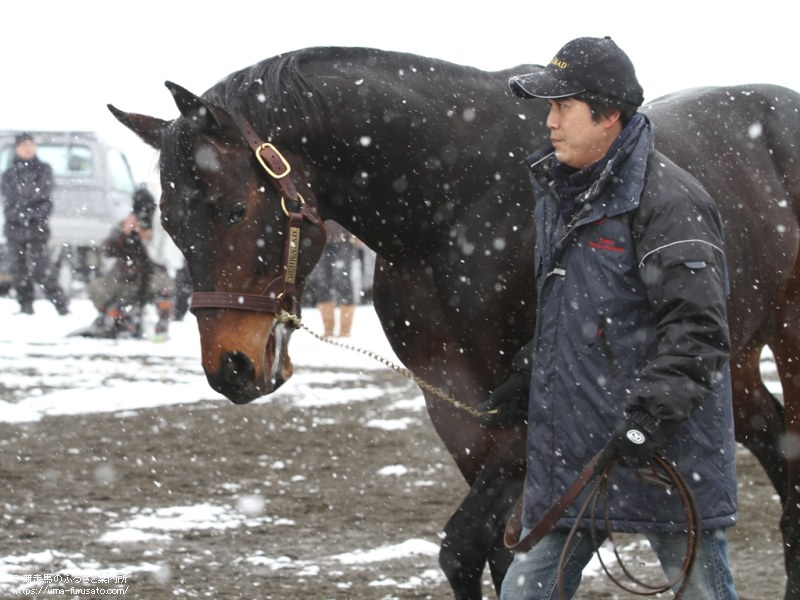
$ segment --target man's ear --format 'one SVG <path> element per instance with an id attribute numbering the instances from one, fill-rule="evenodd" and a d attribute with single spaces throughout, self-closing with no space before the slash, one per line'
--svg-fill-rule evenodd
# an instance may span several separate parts
<path id="1" fill-rule="evenodd" d="M 604 128 L 609 129 L 613 127 L 618 124 L 621 128 L 621 111 L 615 109 L 611 114 L 605 117 L 603 124 Z"/>

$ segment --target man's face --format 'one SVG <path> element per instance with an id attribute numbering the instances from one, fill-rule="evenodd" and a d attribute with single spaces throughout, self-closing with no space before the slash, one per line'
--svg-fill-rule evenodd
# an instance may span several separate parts
<path id="1" fill-rule="evenodd" d="M 574 168 L 582 170 L 601 159 L 621 131 L 618 112 L 611 118 L 603 118 L 594 122 L 588 103 L 572 98 L 547 100 L 550 108 L 546 124 L 550 131 L 550 140 L 554 147 L 557 159 L 562 163 Z"/>
<path id="2" fill-rule="evenodd" d="M 36 145 L 33 141 L 29 140 L 25 140 L 15 147 L 16 153 L 19 158 L 23 160 L 31 160 L 35 156 L 36 152 Z"/>

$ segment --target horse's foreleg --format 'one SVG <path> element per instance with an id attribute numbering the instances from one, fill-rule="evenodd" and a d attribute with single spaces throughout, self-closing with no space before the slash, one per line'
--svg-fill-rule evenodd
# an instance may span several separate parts
<path id="1" fill-rule="evenodd" d="M 515 432 L 505 441 L 500 441 L 475 480 L 464 500 L 445 526 L 445 535 L 440 552 L 440 565 L 448 579 L 457 599 L 481 600 L 481 577 L 488 561 L 495 590 L 499 596 L 500 587 L 512 557 L 503 544 L 503 534 L 506 523 L 517 497 L 521 494 L 525 466 L 519 458 L 524 455 L 524 437 Z M 509 456 L 514 458 L 509 464 Z"/>

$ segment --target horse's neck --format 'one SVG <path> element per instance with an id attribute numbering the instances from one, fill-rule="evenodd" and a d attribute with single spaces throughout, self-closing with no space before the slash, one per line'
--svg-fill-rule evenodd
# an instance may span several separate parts
<path id="1" fill-rule="evenodd" d="M 508 98 L 503 89 L 508 76 L 402 55 L 403 63 L 387 60 L 368 67 L 351 64 L 338 68 L 336 77 L 309 78 L 325 94 L 330 113 L 331 130 L 303 148 L 310 160 L 321 168 L 320 199 L 323 216 L 338 221 L 382 255 L 392 254 L 385 240 L 402 235 L 398 245 L 424 247 L 442 243 L 441 238 L 456 225 L 465 203 L 477 203 L 497 178 L 497 173 L 520 172 L 519 162 L 529 150 L 530 133 L 524 133 L 531 123 L 520 119 L 518 103 Z"/>

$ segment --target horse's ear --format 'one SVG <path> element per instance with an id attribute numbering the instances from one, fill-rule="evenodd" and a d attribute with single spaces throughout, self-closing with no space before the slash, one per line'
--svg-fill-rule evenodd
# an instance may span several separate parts
<path id="1" fill-rule="evenodd" d="M 163 136 L 170 122 L 156 118 L 140 114 L 124 112 L 118 109 L 109 103 L 107 107 L 116 118 L 124 125 L 135 133 L 145 142 L 158 150 L 161 150 Z"/>
<path id="2" fill-rule="evenodd" d="M 167 80 L 165 84 L 172 94 L 176 104 L 183 117 L 189 120 L 198 126 L 200 130 L 208 134 L 220 134 L 232 121 L 225 111 L 209 103 L 180 86 Z"/>

